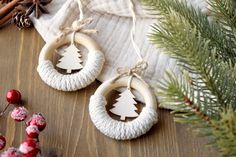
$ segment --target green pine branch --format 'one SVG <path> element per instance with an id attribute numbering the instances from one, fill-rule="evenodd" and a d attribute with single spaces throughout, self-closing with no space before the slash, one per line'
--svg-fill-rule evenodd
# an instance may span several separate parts
<path id="1" fill-rule="evenodd" d="M 198 134 L 209 139 L 209 143 L 208 144 L 213 146 L 221 153 L 223 157 L 236 157 L 236 141 L 235 143 L 236 135 L 236 114 L 234 110 L 230 107 L 222 110 L 218 110 L 219 115 L 210 117 L 208 111 L 203 112 L 202 106 L 196 103 L 194 100 L 197 94 L 194 95 L 195 90 L 191 89 L 191 84 L 188 80 L 188 76 L 186 78 L 184 74 L 179 77 L 178 78 L 175 74 L 167 73 L 167 78 L 161 81 L 159 85 L 156 87 L 158 96 L 160 97 L 161 105 L 162 107 L 166 107 L 173 110 L 171 114 L 175 114 L 174 120 L 179 123 L 188 124 Z"/>
<path id="2" fill-rule="evenodd" d="M 226 5 L 223 1 L 231 1 L 223 0 L 221 3 L 217 0 L 211 0 L 212 13 L 211 15 L 214 20 L 209 21 L 207 15 L 203 14 L 200 10 L 196 10 L 192 7 L 187 5 L 186 1 L 172 0 L 143 0 L 143 3 L 150 12 L 158 17 L 158 23 L 153 25 L 150 37 L 151 41 L 159 48 L 160 48 L 171 57 L 175 59 L 181 70 L 180 75 L 177 76 L 171 72 L 167 72 L 165 78 L 156 86 L 157 94 L 160 99 L 160 106 L 166 108 L 173 110 L 172 113 L 175 114 L 175 121 L 182 123 L 188 124 L 200 134 L 206 136 L 210 144 L 216 147 L 221 152 L 223 156 L 231 157 L 236 156 L 236 120 L 236 93 L 235 70 L 234 66 L 236 53 L 235 52 L 236 43 L 233 23 L 234 21 L 233 14 L 236 9 Z M 228 15 L 219 16 L 224 13 Z"/>
<path id="3" fill-rule="evenodd" d="M 211 143 L 214 145 L 218 148 L 223 155 L 223 156 L 228 157 L 235 157 L 236 155 L 236 141 L 235 143 L 236 137 L 236 115 L 235 111 L 230 108 L 228 109 L 223 111 L 220 116 L 220 120 L 212 120 L 212 125 L 214 129 L 213 130 L 212 134 L 215 138 L 215 142 L 217 143 Z"/>
<path id="4" fill-rule="evenodd" d="M 175 12 L 170 9 L 169 15 L 165 15 L 168 20 L 163 21 L 160 25 L 153 25 L 153 33 L 151 36 L 151 41 L 161 48 L 172 57 L 176 59 L 181 67 L 190 73 L 193 83 L 198 89 L 201 88 L 203 95 L 207 94 L 210 98 L 215 98 L 213 102 L 216 105 L 220 105 L 217 107 L 226 107 L 231 104 L 235 110 L 236 108 L 236 89 L 234 74 L 233 70 L 214 56 L 216 49 L 210 50 L 209 41 L 201 37 L 201 33 L 197 31 L 197 29 L 190 25 L 188 21 L 182 16 Z"/>
<path id="5" fill-rule="evenodd" d="M 217 20 L 219 22 L 224 26 L 231 30 L 232 30 L 236 29 L 236 9 L 235 11 L 236 5 L 236 1 L 234 0 L 210 0 L 209 3 L 212 9 L 210 9 L 212 14 Z"/>
<path id="6" fill-rule="evenodd" d="M 142 0 L 144 6 L 148 6 L 145 8 L 150 11 L 151 14 L 159 16 L 159 20 L 164 19 L 166 15 L 168 15 L 170 10 L 174 11 L 182 16 L 193 26 L 201 33 L 202 37 L 209 41 L 209 45 L 210 49 L 215 48 L 217 48 L 217 53 L 218 57 L 222 59 L 224 61 L 233 65 L 235 65 L 236 61 L 236 49 L 235 45 L 232 45 L 232 42 L 236 41 L 236 37 L 234 36 L 230 36 L 228 32 L 225 28 L 213 23 L 209 22 L 208 17 L 207 15 L 203 14 L 202 14 L 200 10 L 196 10 L 191 6 L 189 7 L 186 2 L 181 3 L 177 0 Z"/>

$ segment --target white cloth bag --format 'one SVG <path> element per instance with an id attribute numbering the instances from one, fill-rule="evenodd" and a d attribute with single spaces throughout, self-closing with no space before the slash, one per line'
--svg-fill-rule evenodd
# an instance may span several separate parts
<path id="1" fill-rule="evenodd" d="M 84 6 L 84 11 L 85 17 L 93 17 L 93 22 L 88 26 L 91 28 L 95 28 L 99 33 L 92 36 L 100 45 L 105 55 L 106 60 L 104 68 L 98 79 L 102 82 L 110 78 L 116 74 L 116 69 L 119 67 L 129 67 L 135 64 L 138 58 L 133 49 L 130 39 L 130 30 L 132 26 L 132 20 L 128 6 L 129 2 L 128 0 L 81 0 Z M 175 62 L 166 55 L 162 53 L 149 42 L 147 36 L 151 25 L 156 21 L 155 17 L 148 15 L 143 9 L 138 0 L 135 0 L 136 12 L 138 17 L 135 38 L 136 41 L 141 50 L 142 55 L 148 62 L 149 66 L 145 74 L 145 80 L 154 86 L 157 82 L 158 79 L 162 78 L 166 69 L 168 68 L 175 69 Z M 75 0 L 53 0 L 47 7 L 50 13 L 51 14 L 44 14 L 38 19 L 33 18 L 33 20 L 35 27 L 45 41 L 49 41 L 59 35 L 59 27 L 63 27 L 70 26 L 73 21 L 79 18 L 79 11 L 78 6 Z M 195 5 L 194 6 L 202 8 L 208 4 L 203 0 L 188 0 Z"/>

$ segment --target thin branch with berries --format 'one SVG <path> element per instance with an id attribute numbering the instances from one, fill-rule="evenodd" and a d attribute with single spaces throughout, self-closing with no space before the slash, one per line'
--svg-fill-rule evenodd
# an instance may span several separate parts
<path id="1" fill-rule="evenodd" d="M 40 132 L 41 132 L 45 129 L 46 125 L 46 120 L 42 114 L 40 113 L 36 113 L 27 119 L 28 115 L 28 110 L 24 107 L 22 105 L 21 97 L 21 93 L 17 90 L 14 90 L 14 89 L 7 92 L 6 97 L 8 104 L 0 113 L 0 117 L 3 117 L 7 110 L 10 105 L 14 105 L 15 107 L 11 112 L 10 117 L 17 122 L 22 122 L 26 125 L 26 129 L 25 129 L 27 137 L 20 145 L 19 148 L 10 147 L 7 150 L 0 154 L 1 157 L 19 157 L 23 156 L 28 157 L 36 157 L 41 154 L 41 151 L 39 143 L 40 142 L 39 137 Z M 7 141 L 6 137 L 0 134 L 0 150 L 2 150 L 5 148 Z"/>

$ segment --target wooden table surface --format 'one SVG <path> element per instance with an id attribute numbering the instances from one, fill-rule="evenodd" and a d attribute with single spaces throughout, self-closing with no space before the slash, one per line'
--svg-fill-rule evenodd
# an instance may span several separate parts
<path id="1" fill-rule="evenodd" d="M 40 135 L 40 142 L 43 154 L 46 157 L 136 157 L 216 157 L 217 153 L 210 148 L 205 147 L 207 140 L 195 136 L 195 134 L 185 126 L 173 122 L 173 118 L 167 110 L 159 110 L 160 119 L 158 124 L 153 127 L 149 133 L 135 140 L 127 141 L 116 141 L 106 137 L 96 130 L 89 117 L 88 110 L 89 99 L 100 83 L 97 81 L 85 89 L 75 92 L 68 93 L 57 91 L 49 87 L 42 82 L 36 70 L 40 50 L 44 44 L 44 42 L 38 33 L 33 28 L 28 30 L 20 31 L 13 26 L 8 27 L 0 30 L 0 110 L 6 105 L 5 94 L 11 88 L 19 89 L 22 93 L 25 105 L 30 113 L 39 112 L 43 113 L 47 119 L 47 127 L 44 132 Z M 21 141 L 25 139 L 25 126 L 20 123 L 15 123 L 10 117 L 8 113 L 5 116 L 0 118 L 0 132 L 7 137 L 7 147 L 12 146 L 18 147 Z"/>

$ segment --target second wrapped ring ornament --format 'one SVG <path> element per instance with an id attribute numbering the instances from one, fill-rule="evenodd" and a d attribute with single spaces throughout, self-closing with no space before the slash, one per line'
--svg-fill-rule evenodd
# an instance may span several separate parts
<path id="1" fill-rule="evenodd" d="M 130 72 L 120 74 L 120 75 L 105 82 L 96 90 L 95 94 L 91 97 L 89 107 L 90 116 L 92 121 L 98 130 L 99 130 L 104 134 L 109 137 L 118 140 L 124 140 L 133 139 L 138 137 L 144 134 L 149 131 L 154 124 L 158 122 L 157 105 L 156 98 L 149 86 L 139 75 L 135 73 L 135 69 L 131 69 Z M 122 87 L 127 87 L 124 92 L 121 93 L 117 103 L 113 105 L 115 107 L 109 110 L 113 113 L 120 116 L 121 121 L 113 119 L 108 113 L 106 109 L 107 102 L 105 97 L 113 90 Z M 143 97 L 145 102 L 145 106 L 139 115 L 135 110 L 137 109 L 134 104 L 136 104 L 135 97 L 132 93 L 134 90 L 140 93 Z M 126 117 L 135 117 L 135 119 L 127 122 L 125 121 Z"/>
<path id="2" fill-rule="evenodd" d="M 145 82 L 144 77 L 144 73 L 148 67 L 148 62 L 144 60 L 142 56 L 139 48 L 134 39 L 136 24 L 136 17 L 134 5 L 132 0 L 128 1 L 132 16 L 133 26 L 131 30 L 130 37 L 134 49 L 139 59 L 133 68 L 125 67 L 119 67 L 117 70 L 118 75 L 110 80 L 106 81 L 100 86 L 99 86 L 94 95 L 90 98 L 89 109 L 91 119 L 97 129 L 107 136 L 114 139 L 119 140 L 127 140 L 136 138 L 146 133 L 150 130 L 152 126 L 158 122 L 157 102 L 154 94 L 150 86 Z M 106 106 L 107 104 L 106 97 L 112 90 L 123 87 L 127 87 L 124 92 L 120 93 L 116 103 L 114 104 L 112 108 L 107 111 Z M 134 91 L 138 92 L 144 98 L 145 105 L 140 113 L 136 112 L 138 109 L 136 105 L 135 96 L 133 93 Z M 111 117 L 113 113 L 121 118 L 118 120 Z M 125 122 L 126 118 L 133 118 L 133 120 Z"/>

